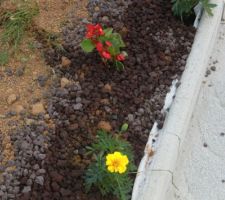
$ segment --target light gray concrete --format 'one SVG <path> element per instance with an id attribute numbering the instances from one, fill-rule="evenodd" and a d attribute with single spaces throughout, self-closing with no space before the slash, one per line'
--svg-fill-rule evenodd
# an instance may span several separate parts
<path id="1" fill-rule="evenodd" d="M 208 64 L 208 69 L 215 65 L 216 71 L 211 71 L 211 75 L 204 79 L 202 84 L 197 103 L 195 106 L 188 132 L 182 145 L 180 153 L 176 167 L 173 173 L 173 189 L 168 192 L 166 196 L 171 200 L 225 200 L 225 184 L 223 180 L 225 181 L 225 107 L 225 24 L 221 24 L 220 29 L 211 58 Z"/>

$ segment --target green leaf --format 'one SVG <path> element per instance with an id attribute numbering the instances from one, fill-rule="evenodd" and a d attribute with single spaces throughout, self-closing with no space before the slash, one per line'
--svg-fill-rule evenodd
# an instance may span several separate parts
<path id="1" fill-rule="evenodd" d="M 84 52 L 89 53 L 93 51 L 95 47 L 91 40 L 90 39 L 86 39 L 82 41 L 81 46 Z"/>
<path id="2" fill-rule="evenodd" d="M 120 48 L 118 46 L 114 46 L 114 45 L 108 48 L 108 49 L 111 55 L 114 56 L 115 56 L 120 53 Z"/>
<path id="3" fill-rule="evenodd" d="M 126 123 L 124 123 L 121 128 L 121 132 L 126 132 L 128 129 L 129 125 Z"/>
<path id="4" fill-rule="evenodd" d="M 115 60 L 116 69 L 120 71 L 124 69 L 124 66 L 122 62 L 116 61 Z"/>
<path id="5" fill-rule="evenodd" d="M 120 46 L 118 47 L 125 47 L 126 46 L 120 34 L 116 33 L 113 33 L 113 39 L 114 37 L 116 41 L 117 40 L 118 45 Z"/>
<path id="6" fill-rule="evenodd" d="M 113 31 L 113 28 L 107 28 L 103 30 L 105 31 L 104 32 L 106 37 L 110 37 Z"/>

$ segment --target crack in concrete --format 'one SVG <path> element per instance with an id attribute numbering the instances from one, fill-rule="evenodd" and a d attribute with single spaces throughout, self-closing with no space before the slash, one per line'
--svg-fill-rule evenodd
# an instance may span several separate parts
<path id="1" fill-rule="evenodd" d="M 173 172 L 170 170 L 163 170 L 157 169 L 159 170 L 152 170 L 150 171 L 163 172 L 169 172 L 171 174 L 172 180 L 172 185 L 179 191 L 178 187 L 175 185 L 174 180 Z"/>

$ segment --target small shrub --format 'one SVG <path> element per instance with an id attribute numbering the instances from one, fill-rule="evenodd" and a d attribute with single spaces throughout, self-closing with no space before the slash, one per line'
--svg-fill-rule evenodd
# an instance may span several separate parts
<path id="1" fill-rule="evenodd" d="M 97 141 L 88 148 L 89 152 L 94 156 L 94 161 L 88 168 L 85 175 L 85 186 L 88 193 L 93 186 L 99 189 L 102 195 L 106 195 L 111 194 L 115 196 L 121 200 L 126 200 L 130 199 L 130 195 L 132 188 L 133 184 L 132 180 L 129 175 L 133 171 L 137 169 L 134 164 L 133 153 L 131 149 L 131 145 L 126 141 L 120 138 L 121 134 L 128 128 L 127 125 L 123 125 L 119 133 L 114 136 L 103 131 L 99 131 L 97 135 Z"/>
<path id="2" fill-rule="evenodd" d="M 172 10 L 173 10 L 174 15 L 177 16 L 181 17 L 182 21 L 184 18 L 188 18 L 188 17 L 193 14 L 193 8 L 199 3 L 201 3 L 205 11 L 211 16 L 213 15 L 212 10 L 215 6 L 216 8 L 216 4 L 212 4 L 208 1 L 210 0 L 172 0 L 173 6 Z"/>
<path id="3" fill-rule="evenodd" d="M 36 6 L 32 7 L 27 6 L 23 6 L 14 11 L 9 11 L 5 13 L 4 14 L 1 18 L 2 24 L 4 29 L 2 34 L 1 35 L 1 40 L 3 44 L 7 44 L 11 45 L 16 49 L 20 43 L 24 35 L 26 30 L 31 24 L 33 17 L 37 15 L 38 13 L 38 9 Z"/>
<path id="4" fill-rule="evenodd" d="M 124 43 L 120 34 L 113 32 L 113 28 L 109 28 L 103 29 L 101 25 L 99 24 L 95 25 L 91 24 L 88 24 L 87 27 L 86 39 L 83 40 L 81 44 L 82 49 L 87 53 L 91 53 L 96 48 L 104 63 L 110 62 L 114 63 L 116 69 L 121 70 L 124 68 L 122 61 L 124 61 L 128 54 L 124 51 L 120 51 L 122 50 L 120 49 L 125 47 L 125 43 Z"/>

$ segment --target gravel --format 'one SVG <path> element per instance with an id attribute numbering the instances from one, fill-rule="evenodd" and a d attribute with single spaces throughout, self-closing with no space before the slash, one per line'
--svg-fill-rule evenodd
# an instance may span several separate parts
<path id="1" fill-rule="evenodd" d="M 10 133 L 10 137 L 14 153 L 14 160 L 1 170 L 3 178 L 0 184 L 0 193 L 1 199 L 28 199 L 37 200 L 41 199 L 96 200 L 103 199 L 95 189 L 89 194 L 85 193 L 83 183 L 84 170 L 90 163 L 92 158 L 87 155 L 85 147 L 91 143 L 95 137 L 98 125 L 114 132 L 126 121 L 129 125 L 128 132 L 122 136 L 130 142 L 134 148 L 136 164 L 138 164 L 142 156 L 149 132 L 154 122 L 158 121 L 159 129 L 163 127 L 165 116 L 161 111 L 163 107 L 165 96 L 168 91 L 173 79 L 181 77 L 195 32 L 192 28 L 184 25 L 176 20 L 171 13 L 171 5 L 160 0 L 146 1 L 130 1 L 120 0 L 116 1 L 90 0 L 88 6 L 90 19 L 71 19 L 72 23 L 64 27 L 63 36 L 64 52 L 53 49 L 46 50 L 46 61 L 54 68 L 55 74 L 54 80 L 48 92 L 44 93 L 47 103 L 45 108 L 42 103 L 32 102 L 32 114 L 24 117 L 25 125 Z M 127 45 L 126 49 L 129 57 L 125 63 L 125 71 L 119 72 L 112 68 L 106 68 L 96 53 L 86 55 L 81 50 L 79 45 L 85 33 L 85 24 L 89 21 L 98 22 L 104 25 L 111 26 L 117 31 L 121 33 Z M 37 78 L 38 84 L 43 88 L 46 84 L 49 77 L 42 75 Z M 61 86 L 61 78 L 69 79 L 71 83 Z M 0 143 L 3 137 L 0 133 Z M 10 166 L 14 170 L 7 170 Z M 0 157 L 4 155 L 1 150 Z M 16 126 L 16 121 L 11 124 Z"/>

